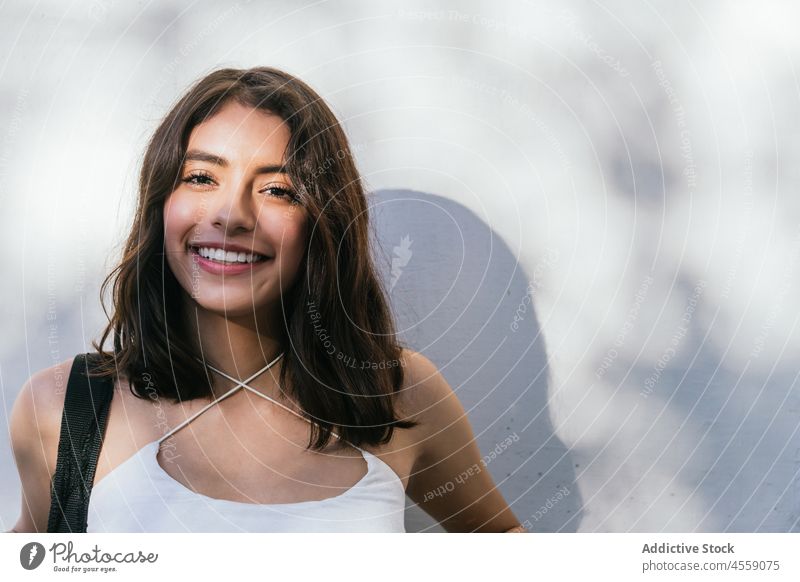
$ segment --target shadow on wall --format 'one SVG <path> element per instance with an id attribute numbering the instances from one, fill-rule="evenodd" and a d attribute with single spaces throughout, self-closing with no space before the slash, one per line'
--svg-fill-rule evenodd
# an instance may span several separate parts
<path id="1" fill-rule="evenodd" d="M 407 190 L 379 190 L 369 197 L 376 261 L 390 294 L 401 340 L 433 361 L 457 394 L 467 412 L 483 456 L 481 469 L 489 470 L 516 516 L 534 532 L 577 531 L 580 525 L 582 502 L 570 453 L 554 432 L 548 409 L 549 372 L 544 342 L 533 305 L 538 282 L 530 279 L 503 240 L 473 212 L 452 200 L 426 193 Z M 405 524 L 408 532 L 445 531 L 409 499 Z M 439 493 L 445 495 L 459 485 L 454 482 L 441 487 Z"/>

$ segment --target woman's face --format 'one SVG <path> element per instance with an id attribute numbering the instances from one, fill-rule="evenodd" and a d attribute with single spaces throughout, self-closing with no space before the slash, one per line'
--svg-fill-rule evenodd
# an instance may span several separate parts
<path id="1" fill-rule="evenodd" d="M 185 164 L 181 171 L 179 186 L 167 198 L 164 205 L 165 249 L 168 264 L 178 281 L 199 307 L 231 317 L 252 316 L 262 307 L 280 305 L 280 295 L 294 282 L 305 251 L 306 229 L 306 212 L 301 205 L 293 203 L 294 189 L 288 175 L 283 171 L 284 155 L 290 135 L 288 127 L 279 117 L 233 102 L 224 105 L 216 115 L 193 129 L 189 139 Z"/>

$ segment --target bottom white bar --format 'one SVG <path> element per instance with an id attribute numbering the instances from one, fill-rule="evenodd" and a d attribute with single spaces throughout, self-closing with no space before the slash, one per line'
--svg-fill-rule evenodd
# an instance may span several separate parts
<path id="1" fill-rule="evenodd" d="M 752 580 L 775 581 L 800 579 L 797 563 L 800 534 L 734 534 L 191 534 L 3 534 L 0 538 L 0 571 L 3 580 L 93 579 L 121 581 L 146 578 L 188 580 L 192 577 L 220 576 L 271 579 L 276 576 L 331 581 L 425 581 L 434 576 L 460 580 L 514 579 L 521 580 L 602 579 L 613 576 L 613 580 Z"/>

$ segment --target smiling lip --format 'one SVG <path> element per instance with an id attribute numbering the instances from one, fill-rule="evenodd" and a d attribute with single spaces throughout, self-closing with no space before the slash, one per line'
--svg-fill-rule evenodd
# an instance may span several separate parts
<path id="1" fill-rule="evenodd" d="M 256 250 L 240 245 L 228 242 L 221 242 L 196 240 L 192 240 L 190 245 L 187 245 L 191 248 L 197 249 L 204 248 L 210 248 L 221 249 L 225 251 L 239 252 L 243 252 L 247 254 L 255 254 L 270 258 L 272 256 L 268 253 L 260 252 Z"/>
<path id="2" fill-rule="evenodd" d="M 251 263 L 224 264 L 204 258 L 197 252 L 197 248 L 192 245 L 189 250 L 193 262 L 205 271 L 212 274 L 229 276 L 252 271 L 254 269 L 271 262 L 273 257 L 266 257 Z M 229 245 L 228 250 L 236 250 L 235 245 Z M 240 252 L 247 252 L 245 249 Z"/>

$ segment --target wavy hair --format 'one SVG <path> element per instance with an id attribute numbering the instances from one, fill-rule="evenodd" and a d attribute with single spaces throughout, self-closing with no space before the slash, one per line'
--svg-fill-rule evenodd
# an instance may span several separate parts
<path id="1" fill-rule="evenodd" d="M 386 292 L 376 270 L 370 249 L 370 231 L 365 191 L 344 132 L 332 111 L 315 91 L 296 77 L 274 68 L 218 69 L 197 81 L 160 122 L 147 146 L 141 166 L 137 207 L 120 262 L 102 282 L 100 300 L 109 321 L 99 340 L 92 343 L 101 360 L 91 376 L 104 377 L 127 376 L 132 394 L 140 398 L 153 397 L 144 390 L 175 401 L 212 397 L 212 379 L 188 339 L 180 302 L 189 300 L 164 259 L 164 201 L 177 188 L 191 130 L 232 101 L 280 116 L 291 130 L 285 165 L 309 221 L 307 249 L 294 284 L 282 297 L 283 321 L 287 338 L 278 386 L 296 402 L 312 426 L 308 448 L 324 449 L 335 430 L 343 439 L 355 445 L 387 443 L 395 429 L 416 426 L 415 420 L 398 418 L 396 396 L 403 382 L 405 364 Z M 110 316 L 103 299 L 110 286 L 113 306 Z M 102 350 L 110 335 L 113 339 L 113 353 Z"/>

